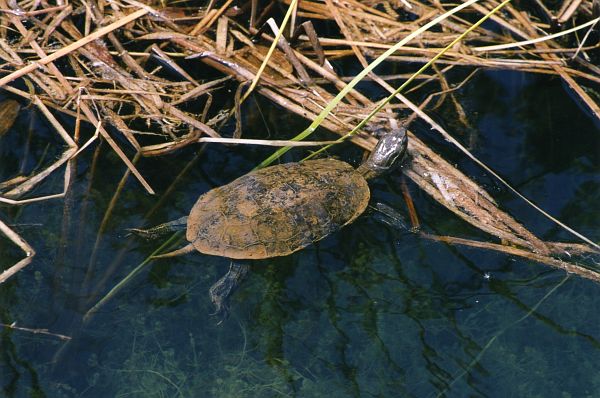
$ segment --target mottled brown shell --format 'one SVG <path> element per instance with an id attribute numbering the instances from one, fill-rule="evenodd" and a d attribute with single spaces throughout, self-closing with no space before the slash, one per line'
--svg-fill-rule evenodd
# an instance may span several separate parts
<path id="1" fill-rule="evenodd" d="M 238 259 L 259 259 L 287 255 L 323 238 L 347 224 L 363 213 L 368 204 L 370 195 L 368 184 L 362 175 L 345 162 L 329 159 L 321 159 L 273 166 L 249 173 L 224 186 L 211 190 L 200 197 L 192 209 L 188 219 L 187 238 L 197 250 L 203 253 Z"/>

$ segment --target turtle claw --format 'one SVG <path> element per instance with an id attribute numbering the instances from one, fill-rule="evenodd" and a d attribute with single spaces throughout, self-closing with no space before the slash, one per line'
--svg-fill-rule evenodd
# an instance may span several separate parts
<path id="1" fill-rule="evenodd" d="M 229 318 L 230 312 L 228 303 L 218 302 L 213 301 L 214 307 L 215 305 L 215 311 L 209 315 L 212 317 L 216 317 L 217 321 L 216 325 L 220 325 Z"/>

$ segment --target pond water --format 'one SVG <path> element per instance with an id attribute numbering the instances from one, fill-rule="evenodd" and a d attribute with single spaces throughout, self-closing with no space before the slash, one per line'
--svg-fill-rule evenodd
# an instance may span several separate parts
<path id="1" fill-rule="evenodd" d="M 30 265 L 0 287 L 0 322 L 27 328 L 37 328 L 72 337 L 68 343 L 54 336 L 0 328 L 0 397 L 468 397 L 600 397 L 600 285 L 538 263 L 497 253 L 427 241 L 415 234 L 379 223 L 368 213 L 335 235 L 293 255 L 253 264 L 251 274 L 231 300 L 231 318 L 217 325 L 207 289 L 227 270 L 228 260 L 199 254 L 152 261 L 93 315 L 83 320 L 84 313 L 164 242 L 149 242 L 126 235 L 126 228 L 152 225 L 186 215 L 199 194 L 244 174 L 273 150 L 263 148 L 210 146 L 185 149 L 172 156 L 138 161 L 139 169 L 159 194 L 149 197 L 135 180 L 128 177 L 117 199 L 111 202 L 126 168 L 106 144 L 93 146 L 79 156 L 70 195 L 64 200 L 50 200 L 19 207 L 0 206 L 0 217 L 17 231 L 38 251 Z M 540 206 L 595 241 L 600 240 L 599 130 L 566 92 L 559 80 L 506 72 L 482 72 L 458 93 L 473 126 L 469 131 L 455 127 L 450 110 L 437 113 L 453 133 L 479 157 Z M 20 170 L 30 171 L 57 158 L 61 144 L 32 110 L 25 110 L 12 131 L 0 140 L 0 182 L 14 176 Z M 434 136 L 428 139 L 495 196 L 503 207 L 534 232 L 548 240 L 574 240 Z M 425 232 L 483 240 L 491 239 L 458 219 L 408 182 Z M 245 122 L 248 137 L 288 138 L 306 124 L 263 101 L 248 106 L 249 117 Z M 400 190 L 402 179 L 397 172 L 372 184 L 372 198 L 407 214 Z M 0 266 L 4 268 L 21 259 L 21 252 L 4 237 L 0 237 Z M 61 192 L 64 176 L 56 172 L 34 195 Z M 347 145 L 334 154 L 357 164 L 359 152 Z M 417 125 L 414 133 L 426 139 L 432 133 Z M 302 159 L 301 151 L 291 151 L 285 161 Z M 20 160 L 26 144 L 30 155 L 23 165 Z M 189 168 L 168 191 L 171 184 L 191 161 Z M 27 145 L 28 132 L 35 132 Z"/>

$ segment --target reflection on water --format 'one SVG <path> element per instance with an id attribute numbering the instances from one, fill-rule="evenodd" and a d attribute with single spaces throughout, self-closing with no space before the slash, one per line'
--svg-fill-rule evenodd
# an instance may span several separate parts
<path id="1" fill-rule="evenodd" d="M 68 344 L 53 336 L 1 329 L 0 395 L 8 397 L 126 397 L 411 396 L 415 397 L 514 396 L 600 396 L 599 287 L 589 281 L 541 265 L 495 253 L 425 241 L 413 234 L 393 229 L 366 215 L 341 232 L 297 254 L 254 264 L 250 277 L 232 299 L 232 318 L 217 326 L 207 290 L 227 269 L 228 260 L 198 254 L 154 261 L 85 323 L 81 315 L 159 245 L 126 236 L 125 228 L 159 223 L 186 214 L 199 194 L 245 173 L 269 152 L 261 148 L 224 148 L 213 144 L 197 154 L 190 148 L 173 157 L 140 160 L 139 168 L 158 192 L 165 192 L 176 174 L 190 161 L 195 162 L 170 193 L 163 197 L 148 197 L 134 180 L 129 179 L 113 208 L 111 200 L 125 169 L 106 146 L 96 146 L 79 157 L 71 195 L 65 200 L 47 201 L 20 207 L 1 207 L 0 214 L 39 252 L 30 266 L 0 288 L 0 321 L 72 336 Z M 460 94 L 468 99 L 476 136 L 474 152 L 536 202 L 593 239 L 598 237 L 598 131 L 552 80 L 513 74 L 511 85 L 501 84 L 507 74 L 482 74 Z M 20 169 L 33 170 L 41 158 L 49 161 L 60 154 L 48 153 L 51 134 L 38 128 L 34 141 L 10 131 L 0 141 L 0 180 L 9 179 Z M 481 234 L 459 221 L 412 186 L 412 192 L 426 231 L 483 239 Z M 503 205 L 534 231 L 548 239 L 567 239 L 564 234 L 500 188 L 492 189 Z M 403 212 L 399 176 L 389 176 L 373 184 L 373 198 Z M 5 239 L 0 237 L 0 253 L 4 267 L 18 260 L 22 253 Z M 56 176 L 35 195 L 61 191 L 62 176 Z M 31 148 L 27 166 L 18 165 L 19 154 L 25 144 Z M 460 166 L 487 184 L 487 177 L 467 162 Z M 289 126 L 288 116 L 273 111 L 274 125 Z M 31 115 L 23 114 L 17 122 L 22 131 L 28 131 Z M 339 155 L 355 158 L 349 149 Z"/>

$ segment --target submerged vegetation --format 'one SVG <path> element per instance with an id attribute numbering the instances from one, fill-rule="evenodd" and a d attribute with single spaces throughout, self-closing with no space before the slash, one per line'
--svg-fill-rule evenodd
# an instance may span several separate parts
<path id="1" fill-rule="evenodd" d="M 525 197 L 470 152 L 478 147 L 477 119 L 458 92 L 486 71 L 516 71 L 560 79 L 564 91 L 594 125 L 600 126 L 600 9 L 597 1 L 532 2 L 471 0 L 460 3 L 402 0 L 330 0 L 142 2 L 133 0 L 56 3 L 0 0 L 0 86 L 4 94 L 0 107 L 0 149 L 24 141 L 21 157 L 0 158 L 0 244 L 8 250 L 0 269 L 0 290 L 11 285 L 43 249 L 63 261 L 70 256 L 82 260 L 82 280 L 64 279 L 60 267 L 46 287 L 37 276 L 24 284 L 32 291 L 32 301 L 55 295 L 46 291 L 62 283 L 77 285 L 76 315 L 68 321 L 70 333 L 16 325 L 7 317 L 0 319 L 3 330 L 51 339 L 57 350 L 46 362 L 56 363 L 86 343 L 76 336 L 87 332 L 102 305 L 151 262 L 148 256 L 138 267 L 128 266 L 121 284 L 125 257 L 135 242 L 123 234 L 122 245 L 103 255 L 103 236 L 126 211 L 131 190 L 159 195 L 144 199 L 144 221 L 179 203 L 172 196 L 193 168 L 203 161 L 204 145 L 254 145 L 284 147 L 241 169 L 268 166 L 292 148 L 310 157 L 337 150 L 333 146 L 347 140 L 362 150 L 372 150 L 379 136 L 402 125 L 409 129 L 409 155 L 398 179 L 412 229 L 410 240 L 423 239 L 446 243 L 449 251 L 466 246 L 536 262 L 599 283 L 598 244 L 535 205 L 543 198 Z M 441 357 L 424 342 L 425 359 L 415 352 L 402 356 L 403 347 L 431 335 L 443 342 L 445 330 L 437 329 L 440 308 L 452 319 L 456 308 L 470 307 L 467 297 L 430 296 L 401 269 L 392 279 L 377 261 L 395 254 L 347 244 L 357 255 L 334 277 L 309 266 L 302 273 L 315 300 L 307 304 L 305 287 L 293 289 L 281 298 L 281 281 L 293 272 L 264 268 L 259 273 L 267 285 L 262 297 L 245 296 L 242 305 L 254 312 L 255 325 L 232 322 L 236 333 L 228 337 L 235 351 L 210 351 L 221 336 L 216 325 L 205 326 L 202 338 L 175 327 L 176 320 L 212 312 L 207 301 L 190 292 L 192 286 L 210 286 L 211 274 L 188 279 L 186 271 L 153 265 L 152 278 L 158 289 L 148 309 L 133 297 L 118 325 L 132 333 L 117 337 L 131 350 L 87 357 L 91 377 L 52 387 L 53 396 L 81 396 L 88 389 L 119 396 L 192 396 L 209 384 L 208 396 L 342 396 L 399 392 L 422 397 L 419 382 L 404 390 L 406 380 L 419 377 L 409 370 L 426 364 L 439 397 L 458 384 L 477 384 L 464 376 L 477 369 L 483 354 L 494 352 L 502 372 L 521 374 L 537 368 L 540 381 L 550 359 L 539 346 L 525 346 L 531 355 L 520 357 L 496 341 L 532 317 L 566 335 L 581 336 L 598 349 L 594 334 L 563 328 L 537 313 L 539 306 L 570 277 L 538 281 L 524 301 L 513 300 L 524 313 L 503 319 L 493 300 L 479 312 L 495 332 L 481 337 L 478 317 L 464 321 L 479 339 L 453 329 L 467 353 L 455 361 Z M 12 220 L 26 205 L 60 201 L 60 233 L 37 232 L 41 247 L 29 243 L 28 226 L 12 226 Z M 421 230 L 419 212 L 412 199 L 417 188 L 450 212 L 440 226 L 461 219 L 473 227 L 471 236 L 449 236 L 444 228 Z M 494 186 L 525 201 L 533 213 L 564 231 L 561 242 L 545 239 L 499 204 Z M 101 151 L 108 151 L 126 170 L 101 210 L 88 208 L 93 180 L 120 171 L 102 169 Z M 270 136 L 268 115 L 255 109 L 269 105 L 309 127 L 301 131 L 287 131 L 285 136 Z M 494 181 L 483 186 L 457 167 L 457 158 L 467 158 Z M 484 290 L 506 298 L 523 283 L 490 282 L 484 273 Z M 377 204 L 376 208 L 393 228 L 400 228 L 403 209 Z M 161 158 L 178 167 L 150 175 L 140 165 Z M 67 250 L 73 237 L 91 240 L 89 255 Z M 509 395 L 536 396 L 535 388 L 524 383 L 516 390 L 496 382 Z M 50 129 L 54 137 L 32 149 L 40 123 Z M 100 222 L 91 235 L 84 232 L 87 216 L 98 211 Z M 15 131 L 14 122 L 25 111 L 34 114 L 24 131 Z M 182 315 L 169 314 L 168 309 L 182 301 L 194 302 Z M 266 133 L 249 135 L 245 124 L 265 124 Z M 160 276 L 170 271 L 175 274 L 164 294 Z M 138 311 L 147 311 L 162 318 L 151 326 Z M 77 182 L 81 164 L 86 164 L 87 186 Z M 588 219 L 589 203 L 570 209 Z M 146 254 L 173 247 L 178 235 Z M 598 308 L 591 298 L 585 297 L 577 308 Z M 286 362 L 283 350 L 289 348 L 299 363 Z M 112 377 L 118 387 L 109 391 L 103 378 Z M 388 320 L 406 314 L 394 324 L 382 323 L 382 310 Z M 251 349 L 246 328 L 256 328 Z M 600 389 L 598 378 L 588 386 L 592 394 Z M 199 151 L 179 162 L 179 152 Z M 41 391 L 32 370 L 32 390 Z M 437 113 L 454 116 L 441 124 Z M 353 358 L 343 347 L 354 342 Z M 587 362 L 581 366 L 592 375 L 594 366 Z M 543 108 L 529 113 L 545 118 Z M 252 353 L 253 349 L 264 351 L 266 359 Z M 325 319 L 325 332 L 314 326 Z M 220 355 L 220 366 L 209 366 Z M 156 180 L 169 180 L 157 189 Z M 295 311 L 282 311 L 283 302 Z M 333 314 L 341 309 L 346 319 Z"/>

